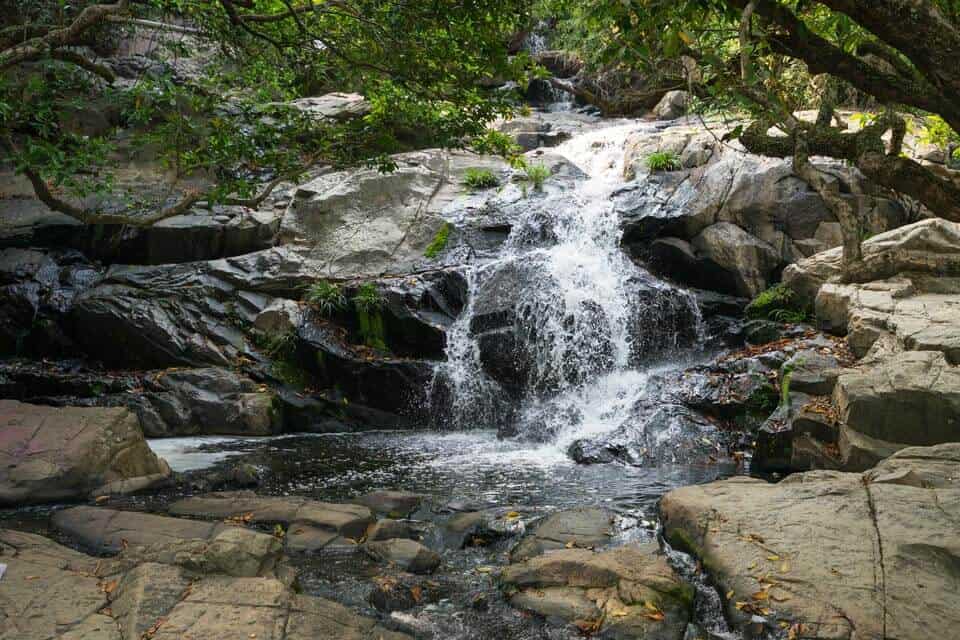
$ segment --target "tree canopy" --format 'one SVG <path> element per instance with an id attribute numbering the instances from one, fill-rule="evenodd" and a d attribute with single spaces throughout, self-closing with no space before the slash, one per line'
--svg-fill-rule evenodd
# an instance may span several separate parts
<path id="1" fill-rule="evenodd" d="M 926 136 L 944 146 L 959 141 L 960 121 L 960 2 L 953 0 L 543 0 L 538 12 L 561 17 L 559 29 L 566 44 L 586 42 L 580 50 L 593 66 L 617 65 L 657 74 L 667 60 L 685 57 L 697 64 L 688 84 L 706 109 L 736 109 L 753 117 L 753 124 L 732 132 L 750 152 L 794 158 L 797 171 L 821 192 L 843 218 L 856 219 L 852 198 L 844 197 L 836 180 L 818 173 L 806 159 L 813 154 L 848 160 L 877 184 L 918 200 L 939 216 L 960 221 L 960 188 L 951 178 L 933 172 L 900 152 L 908 124 L 900 114 L 909 111 L 925 117 Z M 835 127 L 835 106 L 851 93 L 874 103 L 876 111 L 859 131 L 849 131 L 844 122 Z M 820 108 L 816 122 L 801 121 L 794 115 L 799 109 Z M 848 258 L 857 259 L 857 249 L 851 241 Z"/>
<path id="2" fill-rule="evenodd" d="M 89 223 L 110 222 L 145 225 L 183 212 L 198 204 L 226 203 L 256 206 L 279 181 L 295 177 L 314 161 L 337 165 L 370 161 L 389 167 L 388 155 L 417 143 L 452 146 L 484 133 L 486 122 L 515 108 L 510 94 L 488 88 L 493 80 L 520 79 L 526 68 L 522 56 L 509 56 L 510 39 L 529 21 L 526 0 L 118 0 L 113 3 L 6 0 L 0 26 L 0 138 L 5 160 L 30 180 L 38 197 L 52 208 Z M 120 152 L 146 148 L 159 155 L 174 178 L 169 189 L 150 197 L 133 193 L 118 203 L 110 171 Z M 133 30 L 169 35 L 161 39 L 168 61 L 197 56 L 201 62 L 191 74 L 177 74 L 175 66 L 147 68 L 135 75 L 121 74 L 107 55 L 112 43 Z M 290 100 L 332 91 L 353 91 L 366 96 L 368 108 L 361 118 L 319 119 L 290 106 Z M 76 130 L 77 112 L 97 109 L 110 124 L 95 131 Z M 178 180 L 188 176 L 205 176 L 202 186 Z"/>

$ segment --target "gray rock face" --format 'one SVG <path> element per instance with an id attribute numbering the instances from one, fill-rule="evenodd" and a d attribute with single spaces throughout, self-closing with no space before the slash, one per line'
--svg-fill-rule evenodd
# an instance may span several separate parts
<path id="1" fill-rule="evenodd" d="M 863 261 L 847 281 L 862 283 L 890 278 L 905 273 L 940 275 L 960 273 L 960 254 L 956 251 L 960 243 L 960 224 L 939 218 L 931 218 L 875 235 L 862 243 Z M 788 267 L 783 274 L 783 281 L 806 300 L 814 300 L 821 286 L 841 274 L 842 249 L 835 248 L 806 259 Z"/>
<path id="2" fill-rule="evenodd" d="M 0 404 L 0 505 L 20 505 L 82 498 L 103 493 L 126 493 L 166 483 L 171 473 L 167 464 L 149 449 L 135 415 L 126 409 L 114 408 L 45 407 L 4 400 Z"/>
<path id="3" fill-rule="evenodd" d="M 802 625 L 802 634 L 811 638 L 901 638 L 908 640 L 951 636 L 960 622 L 960 595 L 954 587 L 958 579 L 956 526 L 960 493 L 956 479 L 960 466 L 960 444 L 947 444 L 934 447 L 903 449 L 866 474 L 820 471 L 798 474 L 774 485 L 755 479 L 739 478 L 670 491 L 660 506 L 667 538 L 675 545 L 695 553 L 725 595 L 727 617 L 743 626 L 757 613 L 773 628 L 781 621 Z"/>
<path id="4" fill-rule="evenodd" d="M 855 432 L 872 440 L 885 441 L 884 452 L 891 447 L 895 449 L 910 445 L 932 445 L 960 440 L 960 368 L 949 364 L 942 353 L 929 351 L 911 351 L 895 355 L 862 369 L 845 372 L 838 379 L 834 399 L 845 430 Z"/>
<path id="5" fill-rule="evenodd" d="M 666 93 L 652 110 L 652 115 L 661 120 L 672 120 L 680 117 L 686 114 L 688 105 L 691 99 L 690 93 L 682 90 L 675 90 Z"/>
<path id="6" fill-rule="evenodd" d="M 568 548 L 593 548 L 606 546 L 609 542 L 612 534 L 614 513 L 601 508 L 580 508 L 558 512 L 546 517 L 533 532 L 524 538 L 511 552 L 511 561 L 516 562 L 526 560 L 552 550 Z"/>
<path id="7" fill-rule="evenodd" d="M 145 394 L 143 415 L 148 414 L 150 407 L 158 420 L 140 420 L 151 426 L 146 430 L 151 437 L 199 433 L 261 436 L 275 434 L 282 430 L 281 416 L 271 393 L 248 378 L 223 368 L 206 368 L 168 371 L 145 377 L 149 392 Z"/>
<path id="8" fill-rule="evenodd" d="M 629 546 L 601 553 L 578 549 L 557 550 L 505 568 L 501 575 L 501 582 L 514 606 L 546 616 L 572 622 L 594 623 L 603 636 L 617 639 L 644 638 L 663 640 L 683 638 L 691 613 L 693 597 L 692 588 L 682 582 L 669 566 L 654 544 Z"/>
<path id="9" fill-rule="evenodd" d="M 643 134 L 635 144 L 628 145 L 626 165 L 628 177 L 639 176 L 636 182 L 624 188 L 614 200 L 624 224 L 623 244 L 632 255 L 645 259 L 653 257 L 653 267 L 664 274 L 698 286 L 726 287 L 723 292 L 753 295 L 769 286 L 782 268 L 816 251 L 833 247 L 841 238 L 829 232 L 838 222 L 817 194 L 793 173 L 790 160 L 769 159 L 729 150 L 720 150 L 712 138 L 704 139 L 702 128 L 678 126 L 655 135 Z M 866 224 L 874 234 L 896 227 L 907 219 L 900 206 L 882 197 L 868 195 Z M 646 175 L 643 160 L 656 150 L 667 150 L 679 154 L 684 171 Z M 848 183 L 865 187 L 862 175 L 837 165 L 822 167 Z M 651 242 L 661 237 L 693 243 L 686 261 L 678 246 L 666 246 L 653 253 Z M 711 264 L 719 265 L 728 282 L 716 274 L 710 283 L 696 280 Z M 711 232 L 697 244 L 696 237 L 718 223 L 737 227 L 737 232 L 725 226 Z M 749 261 L 743 247 L 751 247 Z"/>
<path id="10" fill-rule="evenodd" d="M 338 92 L 334 92 L 319 96 L 302 98 L 294 100 L 287 104 L 311 116 L 321 119 L 328 119 L 338 121 L 349 120 L 366 115 L 370 110 L 370 105 L 362 95 Z"/>
<path id="11" fill-rule="evenodd" d="M 734 275 L 737 295 L 752 297 L 763 291 L 771 280 L 772 273 L 780 263 L 780 257 L 774 247 L 748 233 L 738 226 L 728 222 L 721 222 L 706 228 L 691 241 L 692 246 L 697 250 L 699 255 L 717 265 L 724 270 Z"/>
<path id="12" fill-rule="evenodd" d="M 399 169 L 386 175 L 375 169 L 352 170 L 327 174 L 299 187 L 283 221 L 281 233 L 284 242 L 306 247 L 320 264 L 323 277 L 357 278 L 410 272 L 417 263 L 426 262 L 423 254 L 445 222 L 440 214 L 446 206 L 466 190 L 460 183 L 467 168 L 480 167 L 503 173 L 510 171 L 508 165 L 501 159 L 470 154 L 428 150 L 394 156 Z"/>

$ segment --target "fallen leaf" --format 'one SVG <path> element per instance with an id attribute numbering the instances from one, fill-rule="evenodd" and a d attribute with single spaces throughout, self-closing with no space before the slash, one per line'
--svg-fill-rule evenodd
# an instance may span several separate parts
<path id="1" fill-rule="evenodd" d="M 94 499 L 96 504 L 100 504 L 108 500 L 109 500 L 110 496 L 106 495 L 100 495 L 102 496 L 98 496 Z"/>
<path id="2" fill-rule="evenodd" d="M 791 566 L 789 562 L 786 561 L 781 564 L 780 571 L 782 573 L 789 573 L 791 569 Z"/>
<path id="3" fill-rule="evenodd" d="M 664 620 L 666 618 L 662 612 L 651 612 L 644 614 L 644 617 L 650 620 L 659 622 Z"/>
<path id="4" fill-rule="evenodd" d="M 520 517 L 521 515 L 520 513 L 515 511 L 510 511 L 512 512 L 507 513 L 505 517 L 509 519 L 515 519 Z"/>
<path id="5" fill-rule="evenodd" d="M 727 600 L 733 599 L 732 598 L 734 594 L 734 590 L 731 590 L 727 592 L 725 597 L 726 597 Z"/>
<path id="6" fill-rule="evenodd" d="M 778 555 L 769 555 L 771 556 L 767 556 L 767 560 L 772 561 L 778 561 L 780 560 L 780 556 Z"/>
<path id="7" fill-rule="evenodd" d="M 118 580 L 114 580 L 110 581 L 103 584 L 102 589 L 103 592 L 109 594 L 115 590 L 118 585 Z"/>
<path id="8" fill-rule="evenodd" d="M 757 601 L 761 601 L 769 599 L 769 594 L 766 590 L 762 590 L 752 594 L 752 599 Z"/>
<path id="9" fill-rule="evenodd" d="M 420 603 L 422 596 L 422 588 L 418 585 L 414 585 L 416 586 L 411 587 L 410 591 L 413 598 L 416 603 Z"/>

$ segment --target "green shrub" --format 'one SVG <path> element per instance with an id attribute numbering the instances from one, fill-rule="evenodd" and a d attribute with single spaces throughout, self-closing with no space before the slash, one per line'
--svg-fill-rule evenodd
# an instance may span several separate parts
<path id="1" fill-rule="evenodd" d="M 380 310 L 384 304 L 384 300 L 377 287 L 374 283 L 365 283 L 358 288 L 352 299 L 355 307 L 358 312 L 362 312 L 369 313 Z"/>
<path id="2" fill-rule="evenodd" d="M 533 184 L 535 190 L 542 191 L 543 185 L 547 178 L 549 178 L 551 174 L 550 168 L 542 164 L 530 164 L 524 163 L 523 167 L 525 172 L 525 176 L 528 181 Z"/>
<path id="3" fill-rule="evenodd" d="M 343 310 L 346 306 L 346 299 L 337 284 L 326 281 L 320 281 L 311 286 L 306 293 L 305 299 L 308 304 L 318 310 L 322 315 L 329 316 L 338 311 Z"/>
<path id="4" fill-rule="evenodd" d="M 783 322 L 804 322 L 808 317 L 808 309 L 793 291 L 781 283 L 759 294 L 745 309 L 746 317 L 753 319 L 765 319 Z"/>
<path id="5" fill-rule="evenodd" d="M 674 171 L 681 168 L 680 159 L 678 155 L 672 151 L 657 151 L 648 156 L 646 160 L 648 168 L 652 171 Z"/>
<path id="6" fill-rule="evenodd" d="M 472 189 L 485 189 L 495 187 L 499 185 L 499 180 L 491 170 L 482 168 L 472 168 L 466 168 L 463 180 L 463 184 Z"/>
<path id="7" fill-rule="evenodd" d="M 451 229 L 450 223 L 444 222 L 435 235 L 433 239 L 424 252 L 424 256 L 431 259 L 436 258 L 447 246 Z"/>

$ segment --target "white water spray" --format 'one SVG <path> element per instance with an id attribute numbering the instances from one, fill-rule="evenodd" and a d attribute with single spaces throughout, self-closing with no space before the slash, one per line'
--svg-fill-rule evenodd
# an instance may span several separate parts
<path id="1" fill-rule="evenodd" d="M 653 125 L 632 122 L 581 134 L 554 150 L 587 174 L 571 188 L 533 195 L 496 258 L 469 267 L 466 276 L 471 299 L 448 335 L 447 361 L 438 368 L 434 387 L 442 386 L 447 396 L 441 419 L 450 427 L 462 429 L 499 427 L 524 439 L 536 440 L 554 452 L 564 452 L 575 439 L 608 434 L 630 421 L 637 400 L 644 396 L 650 373 L 643 368 L 643 357 L 678 346 L 681 327 L 699 324 L 699 314 L 692 296 L 659 280 L 631 261 L 620 248 L 621 232 L 619 218 L 610 197 L 621 185 L 627 137 Z M 476 293 L 484 287 L 500 286 L 496 278 L 508 270 L 520 274 L 511 333 L 517 360 L 524 372 L 519 398 L 510 399 L 504 387 L 486 371 L 473 319 L 489 310 L 480 308 Z"/>

